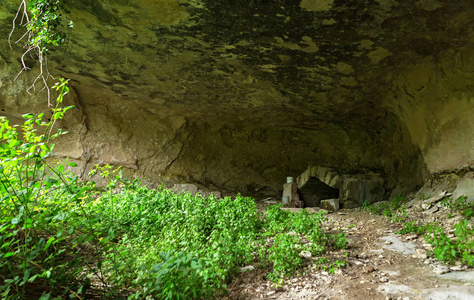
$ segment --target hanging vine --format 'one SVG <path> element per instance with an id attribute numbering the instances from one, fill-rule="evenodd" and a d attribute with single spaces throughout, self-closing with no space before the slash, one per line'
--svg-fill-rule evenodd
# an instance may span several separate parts
<path id="1" fill-rule="evenodd" d="M 71 14 L 61 0 L 29 0 L 31 1 L 22 0 L 13 21 L 13 26 L 8 38 L 10 48 L 13 49 L 12 44 L 12 36 L 15 31 L 20 28 L 25 29 L 20 38 L 14 42 L 14 45 L 24 41 L 23 49 L 25 49 L 20 59 L 22 68 L 14 80 L 25 71 L 30 70 L 25 61 L 25 56 L 30 55 L 33 59 L 37 59 L 39 63 L 39 73 L 32 84 L 27 90 L 29 94 L 36 89 L 36 84 L 40 81 L 43 85 L 40 91 L 47 90 L 48 98 L 48 105 L 51 106 L 50 97 L 50 89 L 47 83 L 48 76 L 54 79 L 50 74 L 47 65 L 47 54 L 49 49 L 59 46 L 65 43 L 67 37 L 63 28 L 72 27 L 72 21 L 68 22 L 66 27 L 64 23 L 65 15 Z"/>

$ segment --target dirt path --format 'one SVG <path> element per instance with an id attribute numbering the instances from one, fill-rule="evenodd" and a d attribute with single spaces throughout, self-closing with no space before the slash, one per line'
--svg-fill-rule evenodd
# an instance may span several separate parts
<path id="1" fill-rule="evenodd" d="M 265 272 L 257 270 L 252 270 L 245 273 L 234 281 L 229 288 L 229 299 L 351 299 L 358 300 L 381 299 L 430 299 L 435 300 L 448 299 L 453 300 L 464 299 L 474 299 L 474 269 L 457 265 L 449 267 L 427 257 L 426 252 L 430 247 L 422 236 L 394 234 L 401 228 L 400 224 L 389 222 L 387 217 L 375 215 L 357 209 L 353 210 L 343 210 L 328 215 L 329 221 L 325 230 L 331 231 L 340 228 L 348 231 L 350 243 L 350 249 L 331 253 L 331 256 L 344 257 L 348 262 L 348 266 L 337 271 L 333 275 L 315 268 L 310 260 L 304 275 L 290 279 L 278 288 L 265 279 Z M 346 251 L 350 256 L 345 257 Z"/>

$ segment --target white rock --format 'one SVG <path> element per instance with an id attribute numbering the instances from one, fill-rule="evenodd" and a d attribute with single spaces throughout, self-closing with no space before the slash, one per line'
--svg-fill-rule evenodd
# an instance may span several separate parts
<path id="1" fill-rule="evenodd" d="M 438 211 L 440 209 L 436 206 L 434 206 L 429 209 L 423 212 L 425 214 L 432 214 Z"/>
<path id="2" fill-rule="evenodd" d="M 243 273 L 247 271 L 250 271 L 255 269 L 255 267 L 251 265 L 248 265 L 250 266 L 242 267 L 240 268 L 240 272 Z"/>
<path id="3" fill-rule="evenodd" d="M 449 272 L 449 271 L 448 267 L 447 267 L 443 265 L 438 265 L 438 267 L 437 265 L 433 271 L 434 273 L 439 275 L 444 274 Z"/>
<path id="4" fill-rule="evenodd" d="M 428 210 L 431 206 L 431 204 L 429 203 L 422 203 L 421 206 L 423 210 Z"/>
<path id="5" fill-rule="evenodd" d="M 303 250 L 300 254 L 300 257 L 305 258 L 311 258 L 312 256 L 311 252 L 306 250 L 304 252 Z"/>
<path id="6" fill-rule="evenodd" d="M 419 259 L 426 259 L 427 257 L 427 255 L 423 253 L 417 253 L 413 255 L 412 254 L 412 258 Z"/>

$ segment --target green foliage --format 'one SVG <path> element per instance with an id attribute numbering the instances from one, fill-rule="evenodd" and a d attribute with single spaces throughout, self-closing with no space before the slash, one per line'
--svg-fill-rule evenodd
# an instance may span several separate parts
<path id="1" fill-rule="evenodd" d="M 449 237 L 441 226 L 434 224 L 424 224 L 420 225 L 416 222 L 406 222 L 403 227 L 400 231 L 396 232 L 400 234 L 414 233 L 421 236 L 423 234 L 427 242 L 434 246 L 432 253 L 438 260 L 449 263 L 458 260 L 470 266 L 474 266 L 474 229 L 471 222 L 466 219 L 462 219 L 458 223 L 454 225 L 454 238 Z"/>
<path id="2" fill-rule="evenodd" d="M 140 282 L 143 290 L 135 293 L 131 298 L 139 298 L 153 292 L 159 291 L 162 299 L 199 299 L 207 295 L 210 296 L 214 292 L 207 287 L 206 276 L 203 275 L 209 267 L 209 263 L 202 259 L 186 255 L 183 251 L 173 254 L 162 252 L 159 255 L 160 258 L 159 263 L 154 265 L 150 270 L 146 270 L 147 274 L 151 280 L 144 280 L 143 277 L 135 279 L 135 282 Z"/>
<path id="3" fill-rule="evenodd" d="M 65 43 L 66 34 L 60 29 L 65 14 L 70 14 L 69 10 L 65 7 L 63 2 L 59 0 L 30 0 L 28 7 L 31 17 L 30 21 L 27 25 L 27 30 L 32 33 L 32 37 L 28 40 L 31 46 L 40 48 L 42 53 L 48 51 L 48 47 L 54 46 L 58 46 Z M 69 20 L 69 26 L 72 27 L 72 22 Z"/>
<path id="4" fill-rule="evenodd" d="M 455 260 L 458 259 L 470 266 L 474 266 L 474 229 L 470 223 L 465 219 L 454 226 L 456 239 L 450 239 L 441 227 L 433 226 L 428 228 L 424 238 L 434 246 L 433 253 L 438 260 L 451 263 Z"/>
<path id="5" fill-rule="evenodd" d="M 83 181 L 67 170 L 77 165 L 67 161 L 52 165 L 50 154 L 54 147 L 53 140 L 64 133 L 60 130 L 54 132 L 54 125 L 70 107 L 60 108 L 62 97 L 68 92 L 67 81 L 63 80 L 55 87 L 60 94 L 50 122 L 42 122 L 42 116 L 24 115 L 26 120 L 21 127 L 11 126 L 6 118 L 0 118 L 0 211 L 0 294 L 2 299 L 21 299 L 31 297 L 31 291 L 42 291 L 38 295 L 41 299 L 58 298 L 89 298 L 91 291 L 103 298 L 208 299 L 225 292 L 227 283 L 240 267 L 253 263 L 260 257 L 260 268 L 269 268 L 269 278 L 276 282 L 304 267 L 301 251 L 310 251 L 313 256 L 326 253 L 328 249 L 341 249 L 348 246 L 347 234 L 341 232 L 334 234 L 323 232 L 322 225 L 326 219 L 323 214 L 310 214 L 304 210 L 298 214 L 281 210 L 281 205 L 270 207 L 264 217 L 258 213 L 253 199 L 240 196 L 222 199 L 186 194 L 177 195 L 162 187 L 151 189 L 141 186 L 140 180 L 131 182 L 123 178 L 121 170 L 106 166 L 97 166 Z M 98 187 L 92 179 L 99 176 L 107 180 L 107 187 Z"/>
<path id="6" fill-rule="evenodd" d="M 441 226 L 434 224 L 421 224 L 415 221 L 404 223 L 402 229 L 397 233 L 401 234 L 414 233 L 418 235 L 424 235 L 427 242 L 434 246 L 432 253 L 437 259 L 444 262 L 451 263 L 456 260 L 460 260 L 470 266 L 474 266 L 474 229 L 469 221 L 474 214 L 474 204 L 467 201 L 467 197 L 462 196 L 457 199 L 447 198 L 442 201 L 443 205 L 451 210 L 451 216 L 454 212 L 458 212 L 466 218 L 461 220 L 455 225 L 454 238 L 449 238 Z M 362 209 L 371 213 L 388 217 L 391 222 L 404 222 L 407 218 L 406 201 L 403 197 L 399 196 L 386 203 L 369 205 L 365 202 Z"/>
<path id="7" fill-rule="evenodd" d="M 12 49 L 12 43 L 11 38 L 18 27 L 25 28 L 26 32 L 20 32 L 21 37 L 13 43 L 16 44 L 26 39 L 26 41 L 23 47 L 24 51 L 20 59 L 22 68 L 17 77 L 24 71 L 32 69 L 25 63 L 25 56 L 28 54 L 38 60 L 39 64 L 39 73 L 27 91 L 28 92 L 36 90 L 36 85 L 39 80 L 44 86 L 41 90 L 47 89 L 48 97 L 48 106 L 52 106 L 50 99 L 51 95 L 50 87 L 47 82 L 50 77 L 54 79 L 49 73 L 47 61 L 47 52 L 51 47 L 61 45 L 65 43 L 66 33 L 65 35 L 63 21 L 64 15 L 70 13 L 64 5 L 62 0 L 29 0 L 31 1 L 22 0 L 13 21 L 13 26 L 8 38 L 9 45 Z M 69 20 L 68 27 L 72 28 L 72 22 Z"/>
<path id="8" fill-rule="evenodd" d="M 300 254 L 299 243 L 299 237 L 294 234 L 282 233 L 278 233 L 274 238 L 273 244 L 269 250 L 271 254 L 269 255 L 269 259 L 273 264 L 273 271 L 269 274 L 268 278 L 274 281 L 277 281 L 283 277 L 292 275 L 301 265 L 303 261 L 299 254 Z"/>
<path id="9" fill-rule="evenodd" d="M 322 270 L 327 272 L 333 274 L 339 269 L 346 266 L 348 262 L 346 261 L 348 260 L 341 260 L 337 259 L 332 261 L 326 257 L 322 257 L 315 261 L 315 265 Z"/>
<path id="10" fill-rule="evenodd" d="M 17 19 L 20 19 L 20 26 L 25 27 L 26 31 L 16 43 L 26 38 L 27 42 L 25 55 L 31 50 L 36 49 L 41 62 L 43 54 L 47 52 L 50 47 L 61 45 L 65 43 L 66 33 L 65 35 L 63 20 L 66 15 L 71 13 L 65 6 L 62 0 L 29 0 L 31 1 L 21 0 L 19 7 L 13 23 L 13 28 L 9 37 L 9 41 L 16 28 Z M 72 21 L 68 21 L 67 27 L 72 28 Z"/>
<path id="11" fill-rule="evenodd" d="M 474 202 L 470 202 L 468 201 L 466 196 L 460 196 L 459 198 L 455 199 L 451 198 L 447 198 L 443 199 L 442 204 L 442 205 L 450 210 L 451 214 L 452 214 L 457 211 L 458 212 L 462 215 L 468 219 L 472 218 L 474 215 Z"/>
<path id="12" fill-rule="evenodd" d="M 24 115 L 25 121 L 19 133 L 16 126 L 11 126 L 6 118 L 0 118 L 0 156 L 2 163 L 0 167 L 0 209 L 3 213 L 0 217 L 0 284 L 0 294 L 3 299 L 22 299 L 30 286 L 35 285 L 49 286 L 51 290 L 63 289 L 64 293 L 73 295 L 82 287 L 85 279 L 81 275 L 84 263 L 82 255 L 77 255 L 76 243 L 80 233 L 72 239 L 68 233 L 83 225 L 65 222 L 71 214 L 78 214 L 77 207 L 70 209 L 77 204 L 74 195 L 67 188 L 67 181 L 73 181 L 77 179 L 65 170 L 65 163 L 52 168 L 46 160 L 54 146 L 49 142 L 64 133 L 60 130 L 53 134 L 54 122 L 62 118 L 65 112 L 72 107 L 60 108 L 63 97 L 68 91 L 66 79 L 54 87 L 59 91 L 56 107 L 52 109 L 51 123 L 42 122 L 43 114 L 36 117 L 30 114 Z M 72 282 L 66 290 L 62 284 Z M 39 135 L 38 130 L 46 133 Z M 63 177 L 56 174 L 62 173 Z"/>
<path id="13" fill-rule="evenodd" d="M 317 256 L 326 252 L 328 248 L 339 249 L 345 249 L 348 245 L 348 241 L 347 234 L 343 232 L 332 234 L 323 232 L 322 227 L 323 222 L 327 220 L 322 213 L 309 214 L 305 209 L 299 213 L 295 213 L 281 210 L 281 204 L 269 207 L 266 212 L 266 222 L 264 223 L 265 237 L 273 237 L 273 243 L 269 249 L 260 249 L 260 256 L 263 260 L 268 259 L 273 267 L 273 271 L 269 274 L 268 278 L 275 282 L 280 281 L 283 277 L 292 275 L 301 266 L 303 262 L 299 254 L 303 251 L 309 251 L 313 256 Z M 307 243 L 301 243 L 304 239 Z"/>
<path id="14" fill-rule="evenodd" d="M 404 224 L 402 229 L 397 232 L 399 234 L 403 234 L 414 233 L 418 235 L 424 234 L 426 230 L 426 226 L 420 225 L 416 222 L 415 221 L 411 222 L 408 222 Z"/>
<path id="15" fill-rule="evenodd" d="M 304 210 L 299 213 L 295 213 L 287 211 L 281 210 L 282 204 L 271 206 L 266 210 L 266 225 L 270 234 L 286 231 L 293 231 L 300 234 L 315 235 L 322 235 L 321 226 L 323 222 L 327 220 L 322 213 L 311 214 Z"/>
<path id="16" fill-rule="evenodd" d="M 349 242 L 347 234 L 344 232 L 340 231 L 340 232 L 334 235 L 329 235 L 329 240 L 335 249 L 346 249 L 348 246 Z"/>
<path id="17" fill-rule="evenodd" d="M 363 211 L 367 211 L 373 214 L 378 215 L 383 215 L 389 218 L 390 222 L 401 222 L 407 219 L 407 213 L 405 204 L 407 200 L 402 195 L 398 195 L 391 199 L 390 201 L 382 203 L 375 203 L 370 205 L 366 202 L 364 202 L 361 208 Z"/>
<path id="18" fill-rule="evenodd" d="M 239 196 L 234 199 L 228 197 L 224 199 L 206 198 L 199 195 L 182 194 L 178 195 L 164 188 L 150 189 L 133 184 L 121 183 L 115 181 L 109 189 L 90 204 L 88 209 L 99 221 L 96 230 L 105 233 L 103 242 L 116 241 L 117 245 L 115 251 L 110 251 L 102 264 L 113 285 L 118 286 L 133 281 L 138 294 L 161 294 L 174 289 L 189 293 L 183 294 L 184 298 L 197 294 L 201 297 L 210 297 L 214 292 L 224 290 L 226 282 L 239 265 L 249 263 L 253 260 L 252 246 L 259 224 L 256 208 L 253 199 Z M 170 264 L 163 260 L 163 253 L 169 253 L 172 260 L 177 259 L 181 265 L 175 272 L 179 272 L 184 266 L 193 270 L 190 274 L 195 277 L 196 289 L 188 290 L 191 286 L 186 280 L 174 280 L 182 275 L 169 277 L 171 282 L 167 281 L 168 277 L 158 276 L 156 262 L 165 263 L 166 269 L 170 269 Z M 177 253 L 182 253 L 183 257 L 176 258 Z M 127 275 L 116 276 L 116 272 Z M 115 192 L 118 187 L 120 192 Z"/>
<path id="19" fill-rule="evenodd" d="M 403 225 L 405 226 L 397 233 L 401 234 L 414 233 L 419 235 L 423 234 L 427 242 L 434 246 L 432 253 L 437 259 L 444 262 L 451 263 L 455 260 L 458 259 L 470 266 L 474 266 L 474 229 L 468 220 L 464 219 L 454 225 L 455 229 L 455 238 L 449 238 L 443 228 L 434 224 L 429 224 L 419 225 L 415 222 L 409 222 Z"/>

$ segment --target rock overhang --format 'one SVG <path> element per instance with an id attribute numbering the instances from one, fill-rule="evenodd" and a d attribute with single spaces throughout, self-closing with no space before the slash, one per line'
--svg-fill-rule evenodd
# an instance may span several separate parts
<path id="1" fill-rule="evenodd" d="M 276 190 L 285 176 L 298 174 L 314 163 L 338 168 L 342 172 L 380 172 L 387 180 L 389 189 L 402 182 L 413 187 L 421 182 L 426 171 L 422 148 L 413 139 L 414 134 L 403 118 L 407 105 L 391 93 L 395 88 L 393 82 L 415 62 L 450 55 L 448 51 L 459 51 L 472 41 L 472 28 L 469 24 L 469 1 L 454 4 L 449 1 L 310 1 L 252 1 L 196 0 L 124 1 L 106 2 L 82 0 L 65 2 L 71 6 L 76 28 L 70 32 L 68 51 L 51 53 L 51 68 L 71 79 L 83 117 L 84 127 L 79 134 L 87 160 L 112 161 L 132 166 L 150 179 L 194 182 L 232 189 L 245 189 L 249 192 Z M 11 22 L 15 1 L 6 1 L 6 17 L 2 20 Z M 16 65 L 4 47 L 1 52 L 3 61 Z M 13 112 L 22 105 L 2 104 Z M 10 29 L 2 26 L 2 35 Z M 106 155 L 115 150 L 117 155 Z"/>

